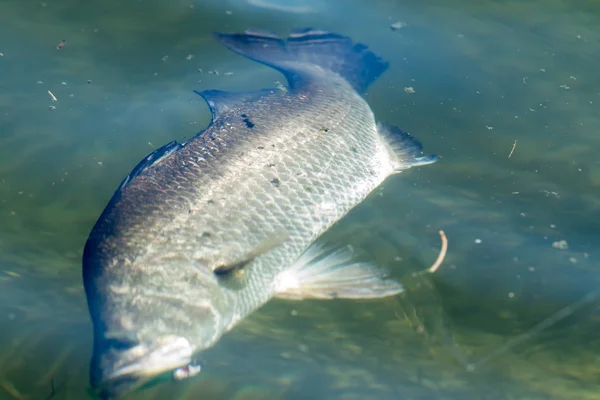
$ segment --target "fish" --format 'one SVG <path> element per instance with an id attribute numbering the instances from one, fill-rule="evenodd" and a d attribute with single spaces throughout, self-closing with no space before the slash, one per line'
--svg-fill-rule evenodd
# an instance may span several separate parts
<path id="1" fill-rule="evenodd" d="M 210 90 L 197 92 L 206 102 L 213 118 L 204 130 L 182 143 L 171 141 L 145 157 L 121 182 L 90 232 L 83 251 L 82 275 L 94 337 L 90 371 L 90 387 L 100 398 L 117 398 L 165 377 L 180 380 L 196 375 L 202 368 L 197 358 L 237 324 L 272 299 L 377 299 L 402 293 L 403 285 L 390 277 L 389 271 L 369 261 L 358 260 L 352 246 L 326 246 L 318 239 L 389 177 L 410 168 L 435 163 L 437 155 L 424 155 L 420 142 L 397 127 L 378 121 L 362 95 L 388 68 L 388 63 L 366 46 L 340 34 L 313 28 L 294 30 L 286 38 L 263 30 L 248 30 L 243 33 L 215 33 L 213 37 L 227 49 L 283 73 L 288 86 L 239 93 Z"/>

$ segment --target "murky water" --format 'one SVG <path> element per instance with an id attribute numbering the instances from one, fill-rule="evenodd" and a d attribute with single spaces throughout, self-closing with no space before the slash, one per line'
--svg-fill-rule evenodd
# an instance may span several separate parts
<path id="1" fill-rule="evenodd" d="M 283 76 L 221 48 L 211 37 L 211 31 L 240 31 L 252 26 L 285 34 L 294 27 L 315 26 L 346 34 L 374 49 L 392 64 L 366 96 L 378 119 L 406 129 L 422 141 L 427 151 L 442 155 L 439 163 L 394 176 L 323 238 L 364 248 L 379 264 L 390 267 L 409 289 L 398 298 L 378 301 L 270 302 L 204 354 L 205 369 L 198 377 L 185 382 L 161 384 L 130 397 L 144 399 L 595 399 L 600 398 L 600 338 L 598 243 L 600 239 L 600 112 L 599 49 L 600 41 L 600 3 L 596 1 L 336 1 L 233 0 L 227 1 L 4 1 L 0 2 L 0 329 L 0 399 L 87 399 L 87 367 L 91 351 L 91 329 L 81 282 L 80 256 L 87 234 L 120 181 L 145 154 L 171 140 L 183 140 L 201 130 L 210 120 L 207 108 L 191 89 L 251 90 L 274 86 Z M 444 229 L 450 242 L 446 261 L 435 276 L 412 276 L 432 263 L 439 249 L 438 229 Z"/>

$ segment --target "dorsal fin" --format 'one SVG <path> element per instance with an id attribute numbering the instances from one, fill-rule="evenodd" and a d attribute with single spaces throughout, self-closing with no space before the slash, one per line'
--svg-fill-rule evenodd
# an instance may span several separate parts
<path id="1" fill-rule="evenodd" d="M 212 116 L 212 120 L 215 120 L 225 113 L 237 108 L 249 101 L 255 101 L 262 97 L 273 94 L 281 91 L 278 89 L 265 89 L 254 92 L 229 92 L 217 90 L 193 91 L 204 99 L 209 106 Z"/>
<path id="2" fill-rule="evenodd" d="M 136 177 L 146 170 L 153 166 L 157 164 L 178 150 L 182 148 L 182 145 L 175 141 L 172 141 L 157 149 L 152 152 L 136 165 L 136 166 L 121 183 L 117 191 L 121 190 L 121 189 Z"/>

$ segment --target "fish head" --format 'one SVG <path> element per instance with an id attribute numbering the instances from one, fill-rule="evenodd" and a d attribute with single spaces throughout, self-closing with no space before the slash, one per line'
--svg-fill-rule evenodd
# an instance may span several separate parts
<path id="1" fill-rule="evenodd" d="M 215 343 L 229 325 L 235 313 L 231 303 L 232 291 L 222 284 L 228 279 L 216 275 L 202 257 L 204 253 L 204 247 L 194 252 L 194 258 L 181 251 L 174 251 L 169 237 L 163 240 L 152 228 L 130 232 L 132 223 L 123 216 L 124 212 L 113 214 L 110 207 L 94 228 L 84 248 L 82 274 L 89 311 L 93 326 L 94 344 L 89 374 L 92 393 L 102 398 L 119 398 L 130 392 L 145 388 L 166 379 L 184 380 L 200 371 L 193 357 Z M 113 227 L 116 222 L 124 225 L 129 233 L 125 236 Z"/>
<path id="2" fill-rule="evenodd" d="M 192 346 L 185 337 L 174 335 L 163 335 L 151 341 L 146 341 L 128 338 L 113 338 L 101 340 L 95 346 L 90 372 L 92 385 L 102 399 L 109 399 L 116 398 L 144 386 L 151 385 L 154 381 L 175 377 L 175 373 L 181 369 L 186 369 L 195 364 L 192 360 L 194 351 Z"/>
<path id="3" fill-rule="evenodd" d="M 222 320 L 212 301 L 220 294 L 211 286 L 198 283 L 190 290 L 180 283 L 163 282 L 158 286 L 146 285 L 143 289 L 114 290 L 107 287 L 104 291 L 112 294 L 103 298 L 97 314 L 92 313 L 94 322 L 94 350 L 90 368 L 90 379 L 92 387 L 96 389 L 101 398 L 117 398 L 127 393 L 153 385 L 167 379 L 179 380 L 193 376 L 200 370 L 193 357 L 200 351 L 208 347 L 214 342 Z"/>

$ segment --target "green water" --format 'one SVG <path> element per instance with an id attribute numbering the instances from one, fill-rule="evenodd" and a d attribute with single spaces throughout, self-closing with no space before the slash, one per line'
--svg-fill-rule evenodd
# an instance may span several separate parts
<path id="1" fill-rule="evenodd" d="M 0 175 L 0 399 L 85 399 L 92 334 L 80 277 L 81 250 L 91 227 L 122 178 L 154 147 L 194 135 L 210 121 L 207 107 L 191 89 L 250 90 L 276 86 L 282 75 L 225 50 L 213 41 L 210 33 L 257 27 L 285 34 L 294 27 L 315 26 L 346 34 L 367 45 L 391 62 L 391 68 L 365 95 L 377 118 L 407 130 L 423 141 L 426 151 L 442 155 L 439 163 L 394 176 L 323 238 L 361 248 L 405 283 L 407 292 L 396 298 L 377 301 L 271 302 L 244 322 L 203 355 L 206 367 L 196 379 L 164 384 L 129 397 L 149 399 L 600 399 L 600 299 L 595 295 L 600 281 L 597 245 L 600 238 L 600 112 L 600 54 L 600 1 L 539 1 L 289 1 L 292 10 L 264 6 L 267 1 L 140 1 L 52 1 L 4 0 L 0 2 Z M 445 262 L 435 276 L 411 276 L 433 263 L 439 249 L 439 228 L 446 232 L 450 247 Z M 498 349 L 574 302 L 552 325 L 524 341 Z M 408 25 L 394 32 L 389 25 L 399 21 Z"/>

